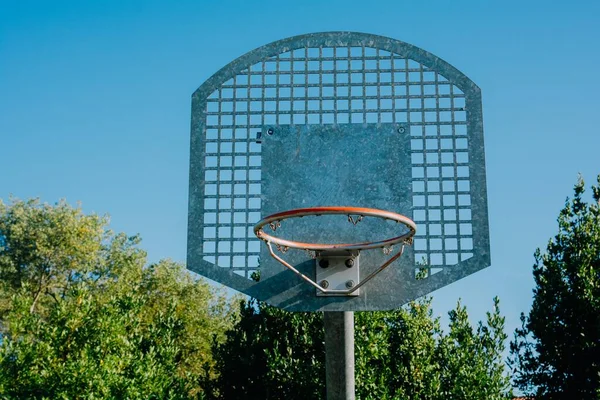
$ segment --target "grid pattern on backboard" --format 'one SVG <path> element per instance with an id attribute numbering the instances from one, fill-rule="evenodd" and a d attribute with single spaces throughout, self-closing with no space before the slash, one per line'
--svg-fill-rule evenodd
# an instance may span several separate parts
<path id="1" fill-rule="evenodd" d="M 459 88 L 437 72 L 405 56 L 366 46 L 342 46 L 338 47 L 304 47 L 269 57 L 232 76 L 206 99 L 204 171 L 203 259 L 248 278 L 258 268 L 260 244 L 252 232 L 252 226 L 260 219 L 261 165 L 260 145 L 256 143 L 256 134 L 266 127 L 291 124 L 308 125 L 383 123 L 405 123 L 410 126 L 413 193 L 413 218 L 419 227 L 414 245 L 416 261 L 428 264 L 429 273 L 433 274 L 473 256 L 473 248 L 467 119 L 464 94 Z"/>

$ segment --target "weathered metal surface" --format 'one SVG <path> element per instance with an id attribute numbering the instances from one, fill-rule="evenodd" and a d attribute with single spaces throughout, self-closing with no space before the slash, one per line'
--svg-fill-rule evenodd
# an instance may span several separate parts
<path id="1" fill-rule="evenodd" d="M 354 316 L 353 312 L 324 312 L 324 321 L 326 360 L 326 380 L 327 400 L 355 400 L 355 370 L 354 347 Z"/>
<path id="2" fill-rule="evenodd" d="M 479 87 L 456 69 L 430 53 L 400 41 L 363 33 L 335 32 L 294 37 L 263 46 L 233 61 L 205 82 L 192 96 L 192 111 L 189 220 L 188 227 L 188 268 L 247 294 L 289 310 L 373 310 L 394 308 L 490 265 L 481 98 Z M 414 245 L 393 265 L 362 288 L 360 296 L 346 299 L 315 296 L 314 289 L 268 256 L 264 245 L 253 235 L 252 227 L 260 218 L 273 213 L 313 205 L 373 207 L 400 213 L 413 219 L 419 225 Z M 363 240 L 377 240 L 385 236 L 389 227 L 364 221 L 354 227 L 333 220 L 286 225 L 294 240 L 316 238 L 339 242 L 364 232 Z M 314 261 L 303 252 L 290 253 L 295 267 L 307 274 L 315 274 Z M 375 267 L 381 254 L 375 250 L 361 252 L 361 275 Z M 414 272 L 424 263 L 429 276 L 417 282 Z M 250 280 L 250 274 L 260 269 L 261 282 Z"/>

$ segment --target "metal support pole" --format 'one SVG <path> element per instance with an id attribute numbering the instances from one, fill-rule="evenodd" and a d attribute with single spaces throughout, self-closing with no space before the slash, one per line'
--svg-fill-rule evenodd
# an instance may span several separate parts
<path id="1" fill-rule="evenodd" d="M 355 382 L 354 335 L 354 316 L 353 312 L 324 312 L 325 343 L 326 357 L 326 378 L 327 400 L 355 400 Z"/>

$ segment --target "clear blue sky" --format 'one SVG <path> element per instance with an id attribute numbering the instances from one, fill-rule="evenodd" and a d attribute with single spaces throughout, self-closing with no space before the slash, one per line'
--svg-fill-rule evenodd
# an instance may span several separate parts
<path id="1" fill-rule="evenodd" d="M 600 61 L 600 2 L 584 1 L 561 6 L 547 1 L 322 1 L 96 1 L 0 1 L 0 198 L 7 199 L 10 193 L 20 198 L 38 197 L 52 203 L 63 197 L 72 203 L 81 201 L 86 212 L 110 213 L 114 230 L 140 234 L 151 261 L 166 257 L 185 260 L 189 146 L 190 96 L 197 87 L 227 62 L 263 44 L 298 34 L 337 30 L 359 31 L 392 37 L 423 48 L 453 64 L 481 86 L 483 95 L 492 253 L 492 267 L 434 293 L 436 314 L 445 314 L 461 296 L 476 320 L 492 307 L 492 296 L 499 295 L 510 332 L 517 326 L 519 312 L 527 310 L 531 303 L 533 251 L 544 246 L 557 229 L 556 218 L 580 172 L 590 184 L 600 172 L 600 137 L 597 121 L 600 87 L 597 71 Z"/>

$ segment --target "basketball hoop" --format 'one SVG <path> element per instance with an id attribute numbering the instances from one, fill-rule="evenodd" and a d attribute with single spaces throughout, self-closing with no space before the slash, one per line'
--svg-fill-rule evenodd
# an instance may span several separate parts
<path id="1" fill-rule="evenodd" d="M 280 263 L 298 275 L 304 280 L 319 290 L 322 294 L 335 295 L 350 295 L 386 268 L 403 254 L 405 244 L 410 245 L 416 232 L 416 225 L 412 220 L 405 216 L 393 212 L 369 208 L 333 206 L 334 207 L 317 207 L 296 209 L 273 214 L 259 221 L 254 227 L 254 233 L 260 239 L 266 242 L 271 256 Z M 347 215 L 348 221 L 355 225 L 365 217 L 373 217 L 393 221 L 403 225 L 407 231 L 397 236 L 385 240 L 344 244 L 306 243 L 283 239 L 266 233 L 263 228 L 268 225 L 274 232 L 281 226 L 281 222 L 287 219 L 309 216 L 338 215 L 338 214 Z M 284 254 L 289 248 L 302 249 L 317 256 L 323 252 L 347 252 L 358 255 L 360 251 L 378 248 L 382 248 L 385 255 L 393 253 L 393 245 L 401 244 L 400 250 L 383 264 L 364 279 L 346 290 L 334 289 L 327 289 L 299 271 L 272 251 L 272 243 Z"/>

